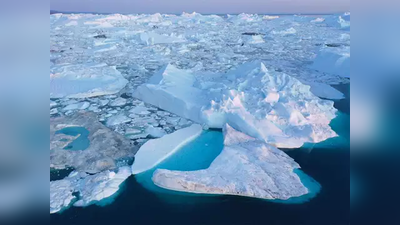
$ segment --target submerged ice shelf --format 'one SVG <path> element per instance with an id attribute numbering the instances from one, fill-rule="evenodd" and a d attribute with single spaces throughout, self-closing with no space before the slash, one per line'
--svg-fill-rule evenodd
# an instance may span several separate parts
<path id="1" fill-rule="evenodd" d="M 187 143 L 191 141 L 201 134 L 203 128 L 199 125 L 195 124 L 189 127 L 181 129 L 171 134 L 166 135 L 158 139 L 150 140 L 143 145 L 135 155 L 135 160 L 132 166 L 132 173 L 135 174 L 141 173 L 152 168 L 176 152 L 180 148 Z"/>
<path id="2" fill-rule="evenodd" d="M 308 194 L 316 189 L 310 190 L 302 182 L 299 174 L 295 171 L 301 167 L 291 158 L 282 151 L 272 146 L 241 133 L 226 125 L 224 129 L 224 148 L 221 153 L 212 163 L 207 169 L 192 171 L 174 171 L 162 169 L 157 169 L 154 173 L 152 179 L 157 186 L 171 190 L 196 193 L 211 194 L 218 194 L 239 195 L 243 196 L 267 199 L 279 199 L 284 200 Z M 312 178 L 304 178 L 306 175 L 302 174 L 303 180 L 306 181 Z"/>

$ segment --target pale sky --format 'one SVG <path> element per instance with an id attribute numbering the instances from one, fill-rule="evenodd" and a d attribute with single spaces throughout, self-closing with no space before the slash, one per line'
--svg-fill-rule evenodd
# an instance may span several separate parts
<path id="1" fill-rule="evenodd" d="M 350 11 L 350 0 L 50 0 L 50 8 L 54 10 L 72 12 L 88 12 L 111 13 L 178 13 L 185 12 L 212 13 L 239 13 L 243 12 L 248 13 L 326 13 Z"/>

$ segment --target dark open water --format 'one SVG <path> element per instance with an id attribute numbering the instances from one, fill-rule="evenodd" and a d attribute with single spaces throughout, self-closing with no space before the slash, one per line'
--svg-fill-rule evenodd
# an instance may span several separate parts
<path id="1" fill-rule="evenodd" d="M 335 107 L 341 111 L 339 117 L 331 123 L 333 128 L 341 137 L 317 145 L 313 145 L 286 152 L 301 165 L 303 171 L 320 183 L 322 187 L 320 193 L 310 201 L 302 204 L 286 204 L 270 202 L 264 200 L 233 196 L 180 195 L 172 195 L 167 192 L 163 194 L 152 192 L 145 188 L 132 176 L 124 183 L 124 187 L 119 195 L 112 204 L 102 207 L 93 205 L 85 208 L 72 207 L 60 214 L 51 214 L 51 224 L 148 224 L 152 225 L 159 224 L 165 225 L 169 224 L 178 225 L 205 224 L 209 225 L 220 224 L 232 225 L 237 224 L 262 224 L 297 225 L 301 224 L 308 225 L 334 225 L 349 224 L 350 217 L 349 213 L 350 177 L 350 148 L 349 144 L 350 132 L 350 110 L 349 85 L 343 85 L 337 88 L 346 93 L 347 98 L 335 103 Z M 176 201 L 170 201 L 171 198 L 176 198 Z"/>

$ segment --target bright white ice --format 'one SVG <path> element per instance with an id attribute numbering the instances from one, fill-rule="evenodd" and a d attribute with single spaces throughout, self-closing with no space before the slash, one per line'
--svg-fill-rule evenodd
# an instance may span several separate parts
<path id="1" fill-rule="evenodd" d="M 115 67 L 111 67 L 104 64 L 99 64 L 93 65 L 84 64 L 80 65 L 71 65 L 55 66 L 51 69 L 50 80 L 50 98 L 61 98 L 65 97 L 72 98 L 81 98 L 98 96 L 118 93 L 128 82 Z"/>
<path id="2" fill-rule="evenodd" d="M 336 115 L 333 102 L 321 99 L 342 99 L 344 95 L 331 86 L 350 82 L 350 13 L 324 16 L 276 16 L 245 14 L 220 16 L 183 13 L 182 15 L 126 15 L 58 14 L 50 15 L 50 99 L 50 117 L 75 115 L 78 110 L 91 111 L 97 115 L 99 120 L 114 131 L 123 135 L 138 147 L 144 143 L 151 143 L 150 138 L 156 138 L 157 146 L 152 148 L 158 154 L 148 155 L 148 149 L 137 155 L 134 165 L 143 162 L 139 171 L 143 171 L 155 165 L 188 141 L 201 133 L 201 128 L 198 124 L 193 132 L 178 136 L 168 150 L 164 147 L 173 132 L 197 123 L 205 127 L 223 128 L 226 122 L 243 133 L 234 137 L 244 136 L 259 139 L 246 142 L 251 144 L 227 144 L 222 154 L 212 164 L 227 161 L 227 179 L 234 168 L 245 169 L 238 176 L 240 185 L 250 183 L 251 187 L 246 186 L 230 189 L 220 183 L 221 190 L 266 198 L 285 198 L 306 193 L 291 170 L 298 167 L 291 159 L 268 144 L 289 148 L 298 147 L 307 142 L 319 142 L 336 135 L 328 125 Z M 128 174 L 115 175 L 115 183 L 111 180 L 112 172 L 106 170 L 90 176 L 82 171 L 63 180 L 51 182 L 51 212 L 57 212 L 76 200 L 72 193 L 76 191 L 81 195 L 76 205 L 90 204 L 117 191 L 116 185 L 121 183 Z M 242 157 L 248 157 L 248 164 L 268 169 L 280 177 L 260 175 L 265 183 L 272 185 L 270 190 L 283 189 L 276 196 L 257 183 L 257 177 L 252 177 L 253 171 L 250 167 L 241 168 Z M 163 183 L 170 180 L 161 175 L 173 175 L 173 182 L 180 180 L 185 182 L 193 177 L 182 178 L 180 173 L 161 172 L 159 177 Z M 202 185 L 213 170 L 208 170 L 206 174 L 195 181 Z M 270 165 L 264 164 L 260 161 L 268 152 Z M 257 153 L 247 151 L 250 145 L 258 149 Z M 213 192 L 205 187 L 195 191 Z M 227 155 L 233 154 L 233 160 L 226 161 Z M 182 189 L 174 182 L 170 188 Z M 211 175 L 214 185 L 220 181 Z M 284 186 L 287 181 L 292 187 Z"/>
<path id="3" fill-rule="evenodd" d="M 152 179 L 155 184 L 164 188 L 179 191 L 208 194 L 222 194 L 237 195 L 267 199 L 281 199 L 285 200 L 291 197 L 298 197 L 307 194 L 308 190 L 302 183 L 300 179 L 293 169 L 301 168 L 296 162 L 282 151 L 272 146 L 241 133 L 226 125 L 224 128 L 224 148 L 221 153 L 212 163 L 209 168 L 203 170 L 193 171 L 173 171 L 162 169 L 157 169 L 154 173 Z"/>
<path id="4" fill-rule="evenodd" d="M 336 110 L 333 106 L 333 102 L 320 99 L 310 91 L 310 86 L 305 85 L 296 79 L 286 74 L 268 70 L 263 63 L 257 61 L 244 64 L 226 74 L 196 75 L 186 70 L 180 70 L 169 64 L 149 79 L 149 83 L 139 86 L 135 91 L 134 96 L 146 102 L 183 117 L 212 128 L 221 128 L 227 123 L 246 134 L 264 141 L 277 147 L 294 148 L 302 146 L 306 142 L 315 143 L 323 141 L 337 135 L 329 126 L 330 121 L 335 117 Z M 333 91 L 320 93 L 326 95 Z M 339 98 L 336 91 L 334 98 Z"/>
<path id="5" fill-rule="evenodd" d="M 120 167 L 117 173 L 110 171 L 106 171 L 92 175 L 82 172 L 72 172 L 68 177 L 61 180 L 53 181 L 50 182 L 50 213 L 56 213 L 71 206 L 71 204 L 81 207 L 99 203 L 100 201 L 110 197 L 117 193 L 121 184 L 131 175 L 131 171 L 129 167 Z M 78 200 L 72 193 L 79 193 Z M 73 203 L 76 199 L 77 201 Z"/>

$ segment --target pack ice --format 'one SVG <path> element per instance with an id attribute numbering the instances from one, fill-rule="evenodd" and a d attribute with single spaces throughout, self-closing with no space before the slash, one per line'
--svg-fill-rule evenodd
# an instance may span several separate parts
<path id="1" fill-rule="evenodd" d="M 148 103 L 211 128 L 221 128 L 227 123 L 239 131 L 277 147 L 288 148 L 294 148 L 301 147 L 305 142 L 316 143 L 338 135 L 329 126 L 330 121 L 337 115 L 332 101 L 323 100 L 314 95 L 310 90 L 310 86 L 303 84 L 296 79 L 284 73 L 268 70 L 264 64 L 258 61 L 241 64 L 235 69 L 224 74 L 194 74 L 187 70 L 182 70 L 170 65 L 166 66 L 152 77 L 147 83 L 140 86 L 134 91 L 134 96 Z"/>
<path id="2" fill-rule="evenodd" d="M 157 169 L 154 173 L 152 179 L 155 184 L 163 188 L 178 191 L 209 194 L 221 194 L 236 195 L 268 199 L 280 199 L 284 200 L 294 197 L 302 196 L 306 194 L 310 191 L 304 186 L 299 177 L 293 170 L 301 168 L 296 162 L 282 151 L 264 142 L 251 137 L 235 130 L 227 124 L 223 128 L 224 136 L 224 148 L 221 153 L 212 163 L 209 168 L 203 170 L 193 171 L 173 171 L 162 169 Z"/>
<path id="3" fill-rule="evenodd" d="M 50 214 L 55 213 L 65 209 L 72 205 L 80 207 L 87 206 L 93 204 L 98 204 L 100 201 L 110 197 L 117 193 L 121 184 L 131 175 L 131 171 L 129 167 L 120 167 L 117 172 L 108 170 L 92 175 L 82 172 L 73 171 L 68 177 L 61 180 L 53 181 L 50 182 Z M 80 194 L 77 197 L 74 193 Z"/>

